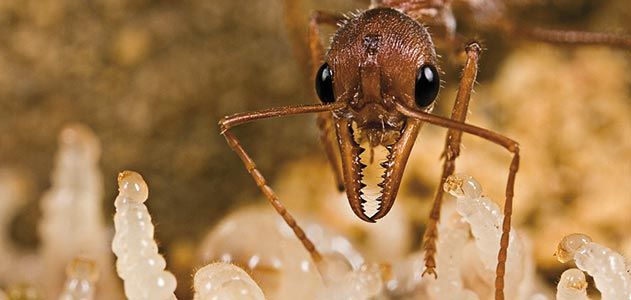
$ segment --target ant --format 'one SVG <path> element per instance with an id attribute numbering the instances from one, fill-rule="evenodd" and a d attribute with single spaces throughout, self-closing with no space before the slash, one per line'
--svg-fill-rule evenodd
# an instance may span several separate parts
<path id="1" fill-rule="evenodd" d="M 368 222 L 375 222 L 386 215 L 393 206 L 410 153 L 421 128 L 426 123 L 448 128 L 443 155 L 444 161 L 439 187 L 443 186 L 448 176 L 454 174 L 456 158 L 460 155 L 461 138 L 463 133 L 474 135 L 505 148 L 512 155 L 506 184 L 504 214 L 495 282 L 495 299 L 504 299 L 504 278 L 511 222 L 515 179 L 520 159 L 519 144 L 508 137 L 465 122 L 471 95 L 478 71 L 478 62 L 483 48 L 475 41 L 466 43 L 464 68 L 450 119 L 432 114 L 440 87 L 440 72 L 434 38 L 444 47 L 453 49 L 462 44 L 462 37 L 457 36 L 455 19 L 451 9 L 451 4 L 465 5 L 472 11 L 479 25 L 497 29 L 504 33 L 545 42 L 576 45 L 591 44 L 631 49 L 631 37 L 617 34 L 552 30 L 520 26 L 504 18 L 503 3 L 498 0 L 372 0 L 368 10 L 348 16 L 318 11 L 314 12 L 309 21 L 309 42 L 316 92 L 321 104 L 287 106 L 226 116 L 219 123 L 220 131 L 229 145 L 238 155 L 261 191 L 303 244 L 316 264 L 322 260 L 322 256 L 278 198 L 243 147 L 230 129 L 238 125 L 264 119 L 294 115 L 315 113 L 325 152 L 334 173 L 338 189 L 345 190 L 352 210 L 359 219 Z M 435 258 L 438 223 L 443 195 L 443 189 L 438 187 L 423 240 L 426 270 L 422 273 L 437 276 Z M 366 195 L 365 167 L 374 163 L 372 157 L 368 162 L 360 156 L 368 148 L 371 152 L 378 147 L 386 148 L 387 158 L 378 165 L 382 168 L 381 182 L 376 185 L 380 190 L 376 198 Z M 319 27 L 323 24 L 337 27 L 326 55 L 321 41 Z M 426 26 L 439 33 L 431 37 Z"/>

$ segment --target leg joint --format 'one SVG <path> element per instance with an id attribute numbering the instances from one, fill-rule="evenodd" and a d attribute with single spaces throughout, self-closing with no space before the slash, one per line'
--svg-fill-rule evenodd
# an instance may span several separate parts
<path id="1" fill-rule="evenodd" d="M 468 53 L 473 54 L 477 56 L 482 52 L 482 48 L 481 43 L 476 40 L 474 40 L 470 42 L 465 46 L 465 51 Z"/>
<path id="2" fill-rule="evenodd" d="M 228 131 L 230 128 L 229 123 L 227 119 L 227 117 L 223 117 L 222 119 L 218 121 L 219 129 L 221 135 L 224 135 L 226 131 Z"/>
<path id="3" fill-rule="evenodd" d="M 517 156 L 519 155 L 520 151 L 520 146 L 516 141 L 514 144 L 509 147 L 509 149 L 511 152 Z"/>

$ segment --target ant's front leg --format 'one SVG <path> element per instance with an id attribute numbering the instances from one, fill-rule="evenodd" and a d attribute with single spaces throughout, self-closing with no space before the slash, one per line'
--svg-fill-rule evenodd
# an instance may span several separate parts
<path id="1" fill-rule="evenodd" d="M 336 187 L 340 191 L 344 190 L 343 178 L 339 155 L 339 151 L 336 140 L 333 118 L 331 112 L 322 112 L 317 115 L 317 125 L 320 132 L 320 141 L 324 149 L 335 178 Z M 323 62 L 324 50 L 321 39 L 319 26 L 323 24 L 335 26 L 340 22 L 344 20 L 343 16 L 336 14 L 320 11 L 314 11 L 310 17 L 309 26 L 309 42 L 311 57 L 311 62 L 312 74 L 317 74 L 317 72 Z"/>
<path id="2" fill-rule="evenodd" d="M 442 187 L 448 177 L 454 173 L 455 167 L 455 161 L 460 153 L 460 149 L 462 132 L 455 129 L 449 129 L 445 143 L 445 147 L 442 156 L 445 160 L 439 186 L 435 195 L 434 202 L 423 238 L 423 247 L 425 251 L 425 268 L 423 275 L 429 274 L 437 278 L 435 257 L 436 251 L 436 242 L 438 237 L 437 224 L 440 218 L 440 212 L 442 203 L 443 193 Z M 463 123 L 465 122 L 471 95 L 477 74 L 479 56 L 481 52 L 481 47 L 476 41 L 467 45 L 465 49 L 467 57 L 462 78 L 459 87 L 456 99 L 452 112 L 451 119 Z"/>
<path id="3" fill-rule="evenodd" d="M 312 85 L 314 77 L 323 62 L 324 50 L 320 34 L 320 25 L 328 25 L 336 27 L 341 22 L 345 19 L 343 15 L 321 11 L 314 11 L 308 19 L 302 16 L 302 8 L 299 1 L 291 0 L 284 0 L 286 26 L 299 63 L 302 67 L 310 85 Z M 344 187 L 338 147 L 336 141 L 336 137 L 333 119 L 330 112 L 322 112 L 317 114 L 317 125 L 320 135 L 320 142 L 322 145 L 328 161 L 333 173 L 337 189 L 343 191 Z M 305 40 L 304 29 L 308 27 L 308 39 Z"/>
<path id="4" fill-rule="evenodd" d="M 500 248 L 498 254 L 498 260 L 496 269 L 495 288 L 495 300 L 504 300 L 504 291 L 507 255 L 510 233 L 515 180 L 517 172 L 519 168 L 520 156 L 520 148 L 518 143 L 507 137 L 483 128 L 446 118 L 430 114 L 426 112 L 408 108 L 401 104 L 395 103 L 396 109 L 405 115 L 412 118 L 435 125 L 471 134 L 482 138 L 503 147 L 512 154 L 512 159 L 509 167 L 505 193 L 504 214 L 502 225 L 502 234 L 500 240 Z"/>

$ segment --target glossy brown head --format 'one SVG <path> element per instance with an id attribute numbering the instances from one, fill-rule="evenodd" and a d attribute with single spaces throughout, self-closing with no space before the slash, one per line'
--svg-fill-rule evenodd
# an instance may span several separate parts
<path id="1" fill-rule="evenodd" d="M 407 118 L 395 109 L 394 102 L 427 111 L 431 111 L 440 85 L 436 62 L 436 54 L 430 35 L 424 27 L 404 14 L 390 8 L 376 8 L 364 12 L 346 21 L 335 34 L 326 58 L 316 77 L 316 89 L 321 100 L 326 103 L 343 102 L 348 105 L 333 113 L 342 161 L 344 183 L 350 204 L 355 214 L 364 221 L 372 222 L 386 215 L 394 203 L 406 163 L 421 125 L 419 121 Z M 372 192 L 364 173 L 367 168 L 379 168 L 381 175 Z M 369 148 L 370 153 L 379 148 L 383 150 L 384 156 L 376 161 L 363 154 Z"/>

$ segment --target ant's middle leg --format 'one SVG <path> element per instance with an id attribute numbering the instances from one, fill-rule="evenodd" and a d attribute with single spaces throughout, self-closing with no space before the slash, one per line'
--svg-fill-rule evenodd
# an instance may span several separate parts
<path id="1" fill-rule="evenodd" d="M 585 45 L 592 45 L 603 46 L 622 49 L 631 50 L 631 36 L 627 35 L 612 33 L 580 31 L 558 30 L 526 26 L 515 24 L 505 20 L 499 27 L 506 35 L 515 36 L 542 42 L 556 44 L 562 44 L 574 46 Z"/>

